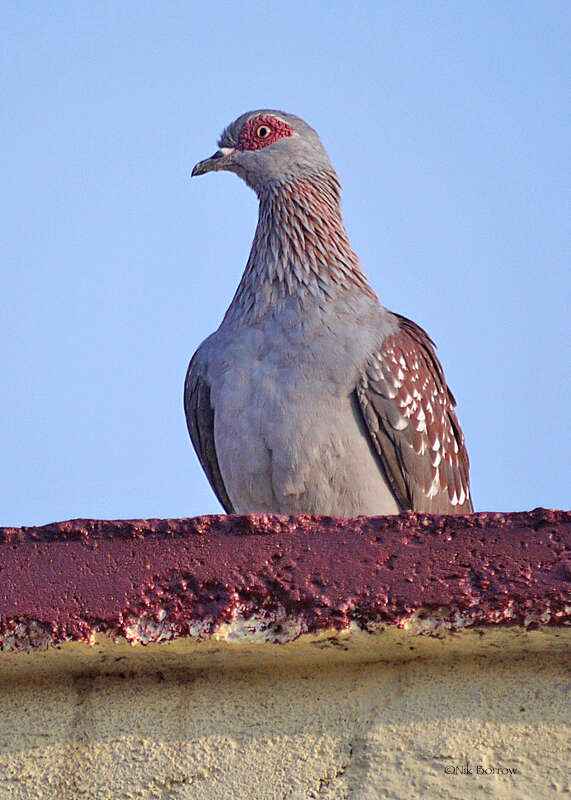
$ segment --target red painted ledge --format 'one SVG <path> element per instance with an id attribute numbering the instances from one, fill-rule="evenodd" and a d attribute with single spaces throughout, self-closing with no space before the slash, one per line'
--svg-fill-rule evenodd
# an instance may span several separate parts
<path id="1" fill-rule="evenodd" d="M 538 509 L 518 514 L 484 513 L 454 517 L 406 513 L 393 517 L 343 519 L 308 516 L 205 516 L 192 519 L 107 521 L 75 520 L 38 527 L 0 528 L 0 647 L 10 650 L 27 650 L 68 641 L 93 641 L 98 633 L 142 643 L 187 637 L 206 638 L 239 619 L 243 631 L 251 631 L 271 642 L 283 642 L 328 629 L 406 627 L 408 622 L 430 616 L 447 631 L 476 626 L 522 626 L 528 628 L 569 625 L 571 512 Z"/>

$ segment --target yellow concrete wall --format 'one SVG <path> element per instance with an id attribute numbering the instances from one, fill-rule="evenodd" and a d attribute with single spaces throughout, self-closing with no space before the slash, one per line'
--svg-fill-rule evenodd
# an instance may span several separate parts
<path id="1" fill-rule="evenodd" d="M 179 643 L 132 647 L 100 642 L 91 647 L 69 644 L 46 653 L 2 653 L 0 660 L 0 800 L 211 800 L 235 798 L 266 800 L 414 798 L 538 800 L 569 793 L 569 716 L 566 650 L 560 633 L 535 632 L 510 638 L 505 630 L 493 636 L 472 631 L 437 641 L 405 633 L 327 638 L 283 645 L 247 645 L 207 642 L 199 646 Z M 492 768 L 504 773 L 481 773 Z"/>

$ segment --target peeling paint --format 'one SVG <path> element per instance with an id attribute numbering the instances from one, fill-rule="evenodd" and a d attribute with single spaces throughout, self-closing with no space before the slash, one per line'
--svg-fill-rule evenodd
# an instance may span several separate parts
<path id="1" fill-rule="evenodd" d="M 75 520 L 36 528 L 0 529 L 0 562 L 3 566 L 0 590 L 0 646 L 5 650 L 38 650 L 67 641 L 94 642 L 99 634 L 138 645 L 185 639 L 259 643 L 287 643 L 305 635 L 328 631 L 403 629 L 416 636 L 435 636 L 472 627 L 515 625 L 525 628 L 569 625 L 571 513 L 538 509 L 532 512 L 447 517 L 409 512 L 393 517 L 342 519 L 304 515 L 289 517 L 268 515 L 199 517 L 187 520 L 143 520 L 121 521 Z"/>

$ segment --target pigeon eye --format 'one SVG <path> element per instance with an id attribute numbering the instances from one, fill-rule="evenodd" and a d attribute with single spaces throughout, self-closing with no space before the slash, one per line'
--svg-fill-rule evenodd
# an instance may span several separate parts
<path id="1" fill-rule="evenodd" d="M 256 133 L 257 137 L 261 139 L 265 139 L 269 137 L 271 132 L 271 129 L 266 125 L 261 125 L 257 128 Z"/>

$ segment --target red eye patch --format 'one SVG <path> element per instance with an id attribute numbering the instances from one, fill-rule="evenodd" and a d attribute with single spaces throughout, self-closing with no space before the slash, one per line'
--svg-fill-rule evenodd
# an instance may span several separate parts
<path id="1" fill-rule="evenodd" d="M 260 115 L 248 121 L 243 127 L 241 132 L 237 149 L 244 150 L 257 150 L 265 147 L 284 137 L 289 137 L 293 135 L 293 129 L 286 123 L 270 115 Z"/>

